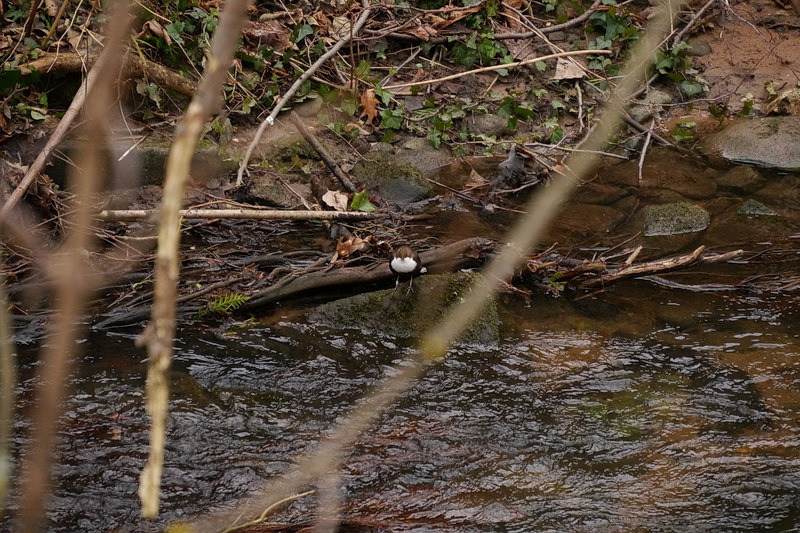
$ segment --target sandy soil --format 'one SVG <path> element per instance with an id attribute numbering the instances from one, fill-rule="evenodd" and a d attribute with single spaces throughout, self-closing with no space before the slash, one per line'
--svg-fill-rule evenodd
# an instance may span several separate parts
<path id="1" fill-rule="evenodd" d="M 733 13 L 729 12 L 716 16 L 706 24 L 704 33 L 695 36 L 691 42 L 705 42 L 711 47 L 711 53 L 695 59 L 694 63 L 709 85 L 709 92 L 703 98 L 726 104 L 734 111 L 741 109 L 743 98 L 749 93 L 755 97 L 754 106 L 757 110 L 762 107 L 768 96 L 764 83 L 773 82 L 777 92 L 795 87 L 800 81 L 800 17 L 791 10 L 783 9 L 771 0 L 753 0 L 732 5 Z"/>

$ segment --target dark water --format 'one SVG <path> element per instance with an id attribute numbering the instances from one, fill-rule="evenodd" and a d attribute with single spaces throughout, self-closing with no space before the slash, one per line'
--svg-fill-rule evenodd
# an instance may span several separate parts
<path id="1" fill-rule="evenodd" d="M 344 466 L 344 516 L 351 521 L 372 521 L 374 531 L 786 531 L 800 529 L 800 369 L 798 297 L 737 294 L 697 295 L 636 281 L 624 284 L 602 301 L 536 298 L 531 306 L 513 305 L 513 327 L 498 346 L 457 346 L 443 363 L 430 369 L 358 443 Z M 138 517 L 137 479 L 146 459 L 147 430 L 143 404 L 144 358 L 127 335 L 94 336 L 87 341 L 67 410 L 55 475 L 57 485 L 48 515 L 50 531 L 139 531 L 159 529 L 172 520 L 189 518 L 238 500 L 282 472 L 409 352 L 410 341 L 314 327 L 279 313 L 269 323 L 220 335 L 210 331 L 183 330 L 177 345 L 161 520 L 152 524 Z M 295 521 L 311 518 L 311 504 L 300 502 L 281 516 Z M 33 385 L 29 365 L 21 387 L 24 408 Z M 19 436 L 27 424 L 23 417 L 18 424 Z M 23 353 L 23 367 L 32 361 Z"/>

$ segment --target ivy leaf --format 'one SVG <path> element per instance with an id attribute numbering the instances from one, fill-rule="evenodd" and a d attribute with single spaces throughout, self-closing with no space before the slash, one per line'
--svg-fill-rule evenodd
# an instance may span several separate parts
<path id="1" fill-rule="evenodd" d="M 166 33 L 176 42 L 180 44 L 184 43 L 181 33 L 184 30 L 185 24 L 181 22 L 177 21 L 165 26 Z"/>
<path id="2" fill-rule="evenodd" d="M 381 128 L 398 130 L 402 127 L 403 121 L 403 110 L 394 110 L 386 109 L 380 112 L 381 120 Z"/>
<path id="3" fill-rule="evenodd" d="M 307 24 L 303 24 L 295 29 L 292 36 L 292 42 L 297 43 L 306 37 L 313 34 L 314 30 L 311 26 Z"/>
<path id="4" fill-rule="evenodd" d="M 394 95 L 390 92 L 377 85 L 374 88 L 375 94 L 380 98 L 383 105 L 388 105 L 391 101 Z"/>
<path id="5" fill-rule="evenodd" d="M 369 201 L 368 193 L 364 189 L 354 195 L 349 208 L 353 211 L 359 211 L 369 213 L 374 212 L 376 209 L 374 205 Z"/>

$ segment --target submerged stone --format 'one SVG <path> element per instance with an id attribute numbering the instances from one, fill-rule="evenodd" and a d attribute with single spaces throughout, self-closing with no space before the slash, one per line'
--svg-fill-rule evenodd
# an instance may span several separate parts
<path id="1" fill-rule="evenodd" d="M 697 232 L 705 230 L 710 225 L 710 214 L 700 206 L 686 202 L 678 202 L 669 204 L 653 205 L 645 207 L 645 219 L 644 236 L 663 236 Z"/>
<path id="2" fill-rule="evenodd" d="M 747 166 L 736 166 L 718 178 L 718 185 L 746 193 L 754 192 L 766 182 L 766 178 L 761 175 L 755 168 Z"/>
<path id="3" fill-rule="evenodd" d="M 396 154 L 415 166 L 424 173 L 428 174 L 439 168 L 444 166 L 452 162 L 453 158 L 450 152 L 446 147 L 436 148 L 426 139 L 418 138 L 411 138 L 402 144 Z"/>
<path id="4" fill-rule="evenodd" d="M 380 151 L 367 154 L 364 159 L 356 164 L 352 172 L 357 182 L 365 185 L 368 191 L 375 191 L 387 200 L 401 204 L 410 203 L 421 200 L 429 196 L 432 191 L 432 186 L 424 178 L 420 169 L 400 156 L 386 152 Z"/>
<path id="5" fill-rule="evenodd" d="M 752 199 L 748 199 L 743 203 L 738 212 L 742 216 L 751 218 L 758 217 L 776 217 L 781 214 L 771 209 L 761 202 Z"/>
<path id="6" fill-rule="evenodd" d="M 352 328 L 397 337 L 410 337 L 423 333 L 439 321 L 450 307 L 460 302 L 480 275 L 473 272 L 458 272 L 453 274 L 425 275 L 413 278 L 413 290 L 407 291 L 408 284 L 401 284 L 396 290 L 390 289 L 357 295 L 320 305 L 310 313 L 309 320 L 317 324 L 340 328 Z M 497 342 L 499 338 L 500 320 L 496 302 L 492 299 L 467 331 L 460 336 L 461 341 L 481 344 Z"/>

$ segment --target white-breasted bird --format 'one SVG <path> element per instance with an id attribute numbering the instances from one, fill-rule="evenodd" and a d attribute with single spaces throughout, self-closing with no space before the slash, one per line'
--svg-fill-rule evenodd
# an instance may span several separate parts
<path id="1" fill-rule="evenodd" d="M 391 271 L 398 276 L 396 282 L 395 290 L 399 285 L 401 277 L 409 279 L 409 290 L 411 290 L 414 275 L 423 274 L 427 272 L 427 268 L 423 266 L 418 253 L 410 247 L 405 245 L 397 248 L 394 252 L 389 265 Z"/>

